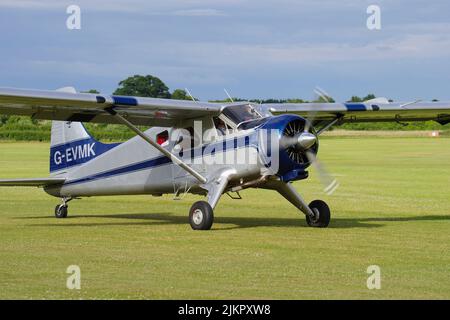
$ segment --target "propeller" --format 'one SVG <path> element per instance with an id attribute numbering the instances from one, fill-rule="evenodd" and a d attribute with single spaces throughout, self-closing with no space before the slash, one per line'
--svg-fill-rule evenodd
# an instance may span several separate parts
<path id="1" fill-rule="evenodd" d="M 309 161 L 310 161 L 317 171 L 319 175 L 319 179 L 322 184 L 324 188 L 323 190 L 327 195 L 331 195 L 336 191 L 339 186 L 339 183 L 336 178 L 327 171 L 323 164 L 319 161 L 314 153 L 310 151 L 306 151 L 306 155 Z"/>
<path id="2" fill-rule="evenodd" d="M 284 137 L 281 141 L 281 146 L 286 149 L 290 159 L 300 164 L 305 164 L 309 163 L 313 165 L 317 171 L 319 176 L 319 179 L 324 188 L 324 192 L 329 195 L 333 194 L 339 186 L 339 183 L 335 177 L 328 172 L 323 164 L 318 160 L 316 156 L 318 149 L 318 138 L 313 126 L 317 113 L 321 107 L 319 103 L 314 110 L 310 112 L 304 122 L 302 121 L 294 121 L 288 124 L 283 135 Z M 316 101 L 331 102 L 328 94 L 323 90 L 317 87 L 316 87 L 314 91 L 317 97 Z"/>
<path id="3" fill-rule="evenodd" d="M 333 194 L 337 189 L 339 187 L 339 183 L 335 177 L 327 171 L 325 167 L 317 158 L 316 153 L 311 152 L 310 150 L 306 150 L 306 155 L 311 164 L 314 166 L 318 173 L 320 182 L 321 182 L 324 188 L 324 192 L 329 195 Z M 331 103 L 330 96 L 327 92 L 319 87 L 317 87 L 313 90 L 316 96 L 316 101 L 323 101 L 327 103 Z M 309 126 L 313 126 L 314 121 L 318 111 L 319 111 L 320 105 L 317 105 L 307 118 L 308 118 L 307 125 L 309 130 Z"/>

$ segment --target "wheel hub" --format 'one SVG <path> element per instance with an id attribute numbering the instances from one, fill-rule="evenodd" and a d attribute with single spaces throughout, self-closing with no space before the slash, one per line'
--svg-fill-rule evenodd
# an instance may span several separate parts
<path id="1" fill-rule="evenodd" d="M 313 222 L 317 222 L 319 220 L 320 214 L 319 210 L 317 208 L 313 208 L 311 209 L 314 214 L 311 218 L 313 221 Z"/>
<path id="2" fill-rule="evenodd" d="M 200 209 L 196 209 L 194 212 L 192 217 L 193 221 L 196 225 L 200 225 L 202 223 L 203 219 L 203 214 L 201 210 Z"/>

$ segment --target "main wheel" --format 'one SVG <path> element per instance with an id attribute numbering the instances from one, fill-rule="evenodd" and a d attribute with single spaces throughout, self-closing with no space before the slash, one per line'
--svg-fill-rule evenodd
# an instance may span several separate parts
<path id="1" fill-rule="evenodd" d="M 58 218 L 66 218 L 68 214 L 68 209 L 67 205 L 64 205 L 60 204 L 62 205 L 57 205 L 55 209 L 55 217 Z"/>
<path id="2" fill-rule="evenodd" d="M 213 214 L 213 210 L 209 203 L 204 201 L 199 201 L 194 203 L 191 208 L 189 214 L 189 218 L 190 224 L 193 230 L 210 230 L 213 223 L 214 218 Z"/>
<path id="3" fill-rule="evenodd" d="M 328 226 L 330 221 L 331 216 L 330 214 L 330 210 L 328 206 L 324 201 L 320 200 L 313 200 L 309 205 L 310 209 L 314 212 L 315 216 L 316 217 L 311 217 L 308 215 L 306 215 L 306 220 L 308 225 L 312 227 L 315 227 L 324 228 Z"/>

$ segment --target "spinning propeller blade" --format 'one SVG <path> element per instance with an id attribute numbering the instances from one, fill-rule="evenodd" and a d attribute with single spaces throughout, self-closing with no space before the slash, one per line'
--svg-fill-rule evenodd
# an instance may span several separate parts
<path id="1" fill-rule="evenodd" d="M 308 158 L 308 159 L 316 169 L 319 175 L 319 179 L 322 184 L 324 187 L 324 191 L 327 195 L 331 195 L 336 191 L 339 186 L 339 183 L 336 178 L 332 175 L 325 169 L 324 165 L 320 163 L 316 156 L 313 152 L 307 151 L 306 154 Z"/>
<path id="2" fill-rule="evenodd" d="M 324 192 L 329 195 L 333 194 L 337 189 L 339 187 L 339 183 L 336 178 L 332 175 L 325 169 L 324 165 L 320 163 L 315 154 L 309 150 L 305 152 L 309 161 L 316 169 L 319 175 L 319 179 L 324 187 Z M 315 97 L 316 97 L 315 101 L 322 101 L 328 103 L 332 102 L 330 98 L 331 96 L 324 90 L 318 87 L 314 88 Z M 308 120 L 305 126 L 305 132 L 309 132 L 310 128 L 313 124 L 317 113 L 320 106 L 318 105 L 316 110 L 310 113 L 307 117 Z"/>

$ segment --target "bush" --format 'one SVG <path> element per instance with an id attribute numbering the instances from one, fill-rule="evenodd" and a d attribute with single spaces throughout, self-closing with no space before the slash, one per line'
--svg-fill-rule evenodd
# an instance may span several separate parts
<path id="1" fill-rule="evenodd" d="M 51 133 L 51 121 L 43 120 L 33 120 L 28 117 L 12 116 L 10 117 L 0 118 L 0 140 L 7 140 L 30 141 L 50 141 Z M 87 129 L 96 139 L 108 141 L 125 141 L 135 136 L 135 134 L 127 128 L 121 125 L 95 124 L 87 123 L 85 125 Z"/>

